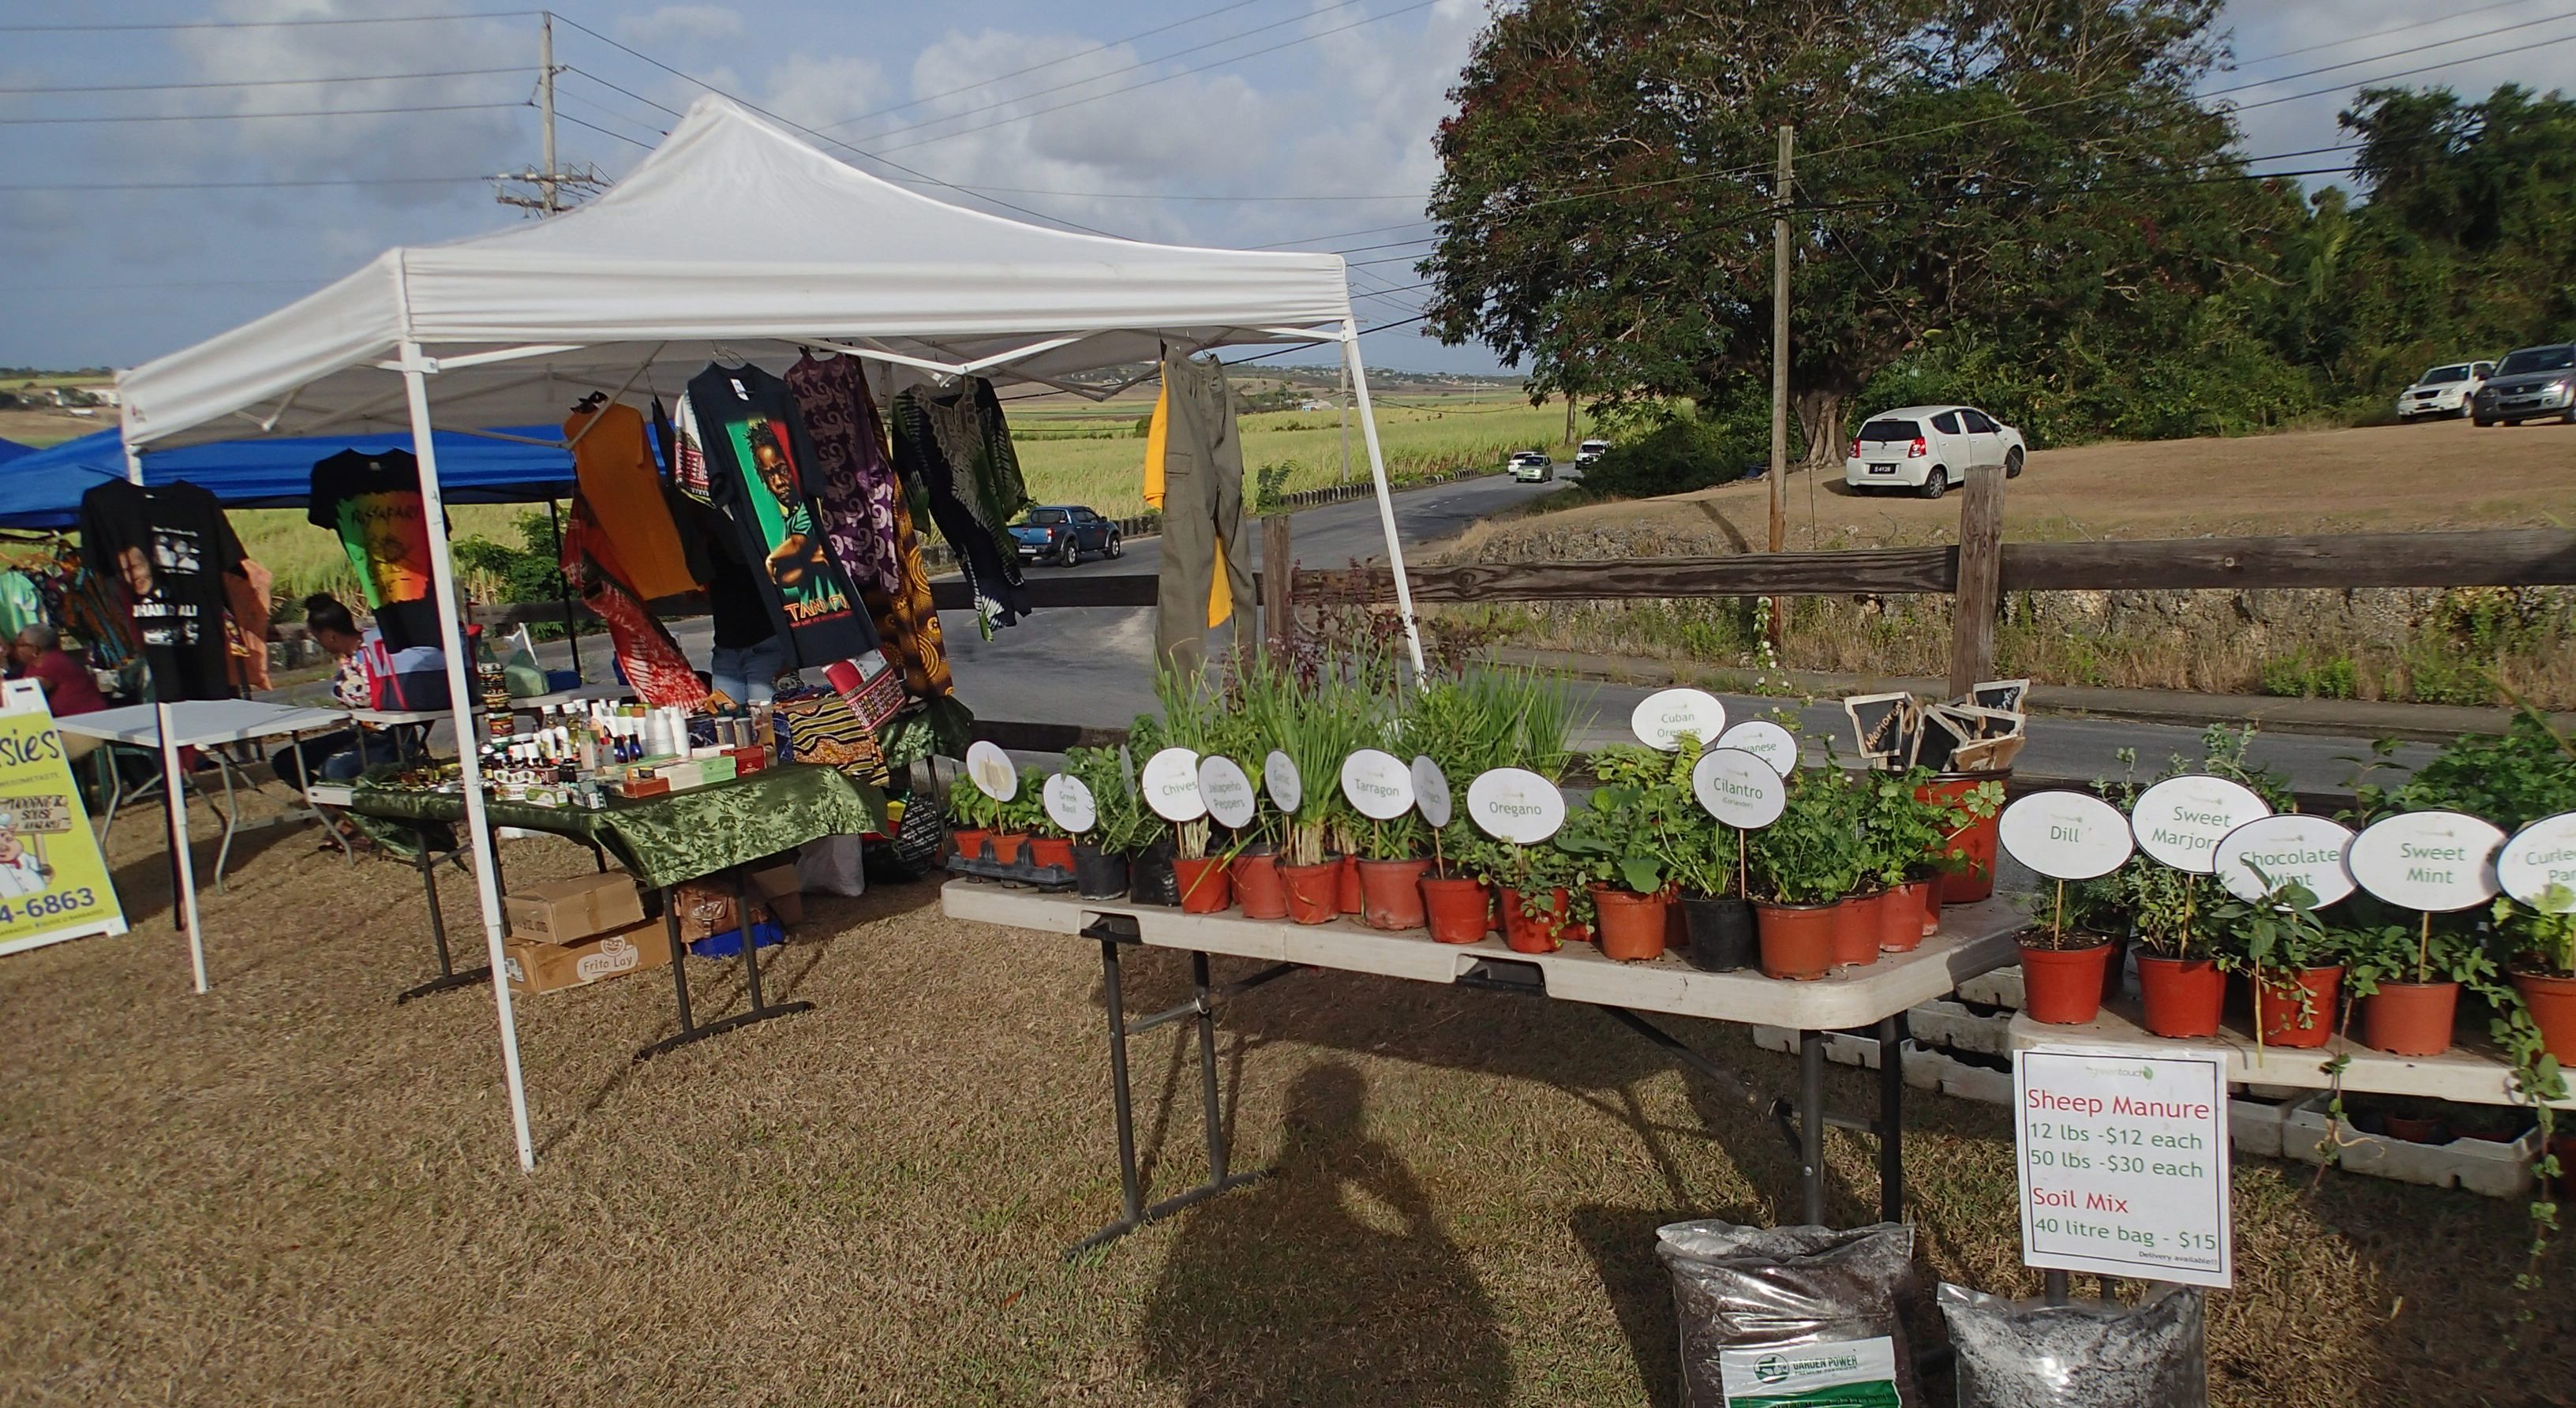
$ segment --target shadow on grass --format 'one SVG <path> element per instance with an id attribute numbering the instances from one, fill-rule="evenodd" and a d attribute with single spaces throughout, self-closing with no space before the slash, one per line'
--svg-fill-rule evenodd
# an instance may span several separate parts
<path id="1" fill-rule="evenodd" d="M 1178 1382 L 1190 1403 L 1484 1405 L 1507 1400 L 1514 1378 L 1490 1299 L 1406 1163 L 1367 1133 L 1366 1082 L 1356 1069 L 1334 1061 L 1306 1071 L 1290 1089 L 1278 1161 L 1263 1181 L 1202 1205 L 1187 1215 L 1145 1309 L 1141 1333 L 1151 1369 Z"/>

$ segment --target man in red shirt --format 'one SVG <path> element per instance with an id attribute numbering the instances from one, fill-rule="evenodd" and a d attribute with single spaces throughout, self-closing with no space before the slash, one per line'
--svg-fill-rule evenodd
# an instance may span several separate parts
<path id="1" fill-rule="evenodd" d="M 52 714 L 57 717 L 105 710 L 108 705 L 91 674 L 80 662 L 61 649 L 59 634 L 52 626 L 35 623 L 23 629 L 10 644 L 9 656 L 24 677 L 37 680 L 44 690 Z M 64 741 L 68 758 L 79 759 L 95 748 L 99 740 L 67 736 Z"/>

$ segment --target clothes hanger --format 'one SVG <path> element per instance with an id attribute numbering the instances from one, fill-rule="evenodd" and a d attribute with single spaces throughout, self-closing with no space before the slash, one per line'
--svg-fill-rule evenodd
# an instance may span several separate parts
<path id="1" fill-rule="evenodd" d="M 595 411 L 608 399 L 606 392 L 594 391 L 582 397 L 570 408 L 572 413 L 582 413 Z"/>

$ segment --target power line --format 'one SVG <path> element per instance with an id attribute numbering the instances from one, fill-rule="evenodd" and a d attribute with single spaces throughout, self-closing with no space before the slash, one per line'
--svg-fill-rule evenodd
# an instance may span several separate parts
<path id="1" fill-rule="evenodd" d="M 0 192 L 255 189 L 354 186 L 420 185 L 482 183 L 492 178 L 484 175 L 445 177 L 326 178 L 102 183 L 19 183 L 0 185 Z"/>
<path id="2" fill-rule="evenodd" d="M 278 118 L 340 117 L 523 108 L 531 105 L 524 100 L 520 101 L 384 107 L 380 108 L 308 110 L 269 112 L 159 114 L 83 117 L 0 117 L 0 125 L 82 124 L 187 121 L 221 121 Z"/>
<path id="3" fill-rule="evenodd" d="M 990 78 L 896 104 L 826 125 L 825 130 L 832 130 L 943 98 L 991 86 L 1021 76 L 1208 19 L 1258 2 L 1254 0 L 1236 0 L 1229 4 L 1176 21 Z"/>
<path id="4" fill-rule="evenodd" d="M 378 82 L 527 73 L 527 66 L 370 75 L 114 85 L 0 88 L 0 95 L 62 95 L 92 93 L 197 90 Z"/>
<path id="5" fill-rule="evenodd" d="M 2493 3 L 2466 10 L 2444 13 L 2431 18 L 2388 27 L 2360 35 L 2350 36 L 2282 51 L 2239 63 L 2239 68 L 2336 47 L 2439 24 L 2447 24 L 2496 10 L 2528 4 L 2530 0 L 2493 0 Z"/>
<path id="6" fill-rule="evenodd" d="M 558 110 L 556 114 L 557 119 L 649 151 L 655 149 L 652 144 L 592 123 L 571 114 Z"/>
<path id="7" fill-rule="evenodd" d="M 2563 12 L 2557 14 L 2413 46 L 2402 53 L 2409 55 L 2479 39 L 2576 18 L 2576 12 Z M 2255 81 L 2201 95 L 2211 96 L 2263 87 L 2295 79 L 2400 57 L 2400 53 L 2384 53 L 2313 68 L 2278 78 Z M 2456 60 L 2451 62 L 2470 62 L 2475 60 Z"/>
<path id="8" fill-rule="evenodd" d="M 80 23 L 0 26 L 0 33 L 64 33 L 255 29 L 336 25 L 421 23 L 526 17 L 540 13 L 534 10 L 371 16 L 289 18 L 269 20 L 205 20 L 195 21 Z"/>
<path id="9" fill-rule="evenodd" d="M 2487 59 L 2519 54 L 2576 40 L 2576 32 L 2567 35 L 2375 76 L 2359 83 L 2320 89 L 2237 105 L 2235 111 L 2246 111 L 2326 95 L 2347 93 L 2357 88 L 2375 85 L 2440 69 L 2478 62 Z"/>

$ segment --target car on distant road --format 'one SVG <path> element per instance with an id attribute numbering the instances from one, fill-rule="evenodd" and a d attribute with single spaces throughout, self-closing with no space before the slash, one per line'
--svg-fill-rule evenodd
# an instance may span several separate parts
<path id="1" fill-rule="evenodd" d="M 2469 414 L 2475 393 L 2494 372 L 2494 364 L 2487 362 L 2461 362 L 2432 367 L 2400 393 L 2395 400 L 2395 412 L 2401 423 L 2432 415 L 2464 416 Z"/>
<path id="2" fill-rule="evenodd" d="M 2508 353 L 2477 392 L 2471 403 L 2473 422 L 2482 428 L 2498 423 L 2517 424 L 2526 419 L 2552 418 L 2576 424 L 2576 344 L 2561 343 L 2521 348 Z"/>
<path id="3" fill-rule="evenodd" d="M 1050 562 L 1063 567 L 1076 566 L 1087 551 L 1115 560 L 1123 554 L 1121 536 L 1116 524 L 1084 506 L 1063 505 L 1032 508 L 1026 520 L 1009 528 L 1021 560 Z"/>
<path id="4" fill-rule="evenodd" d="M 1574 462 L 1578 467 L 1588 465 L 1600 459 L 1611 446 L 1607 440 L 1591 439 L 1579 442 Z"/>
<path id="5" fill-rule="evenodd" d="M 1952 486 L 1963 482 L 1969 469 L 1989 466 L 2002 468 L 2008 477 L 2019 477 L 2027 456 L 2023 434 L 1973 407 L 1953 404 L 1904 407 L 1881 412 L 1864 423 L 1851 442 L 1846 462 L 1846 484 L 1853 489 L 1904 488 L 1937 500 Z"/>
<path id="6" fill-rule="evenodd" d="M 1551 455 L 1541 450 L 1527 450 L 1513 453 L 1509 462 L 1509 470 L 1516 481 L 1527 483 L 1549 482 L 1553 479 L 1555 466 Z"/>

